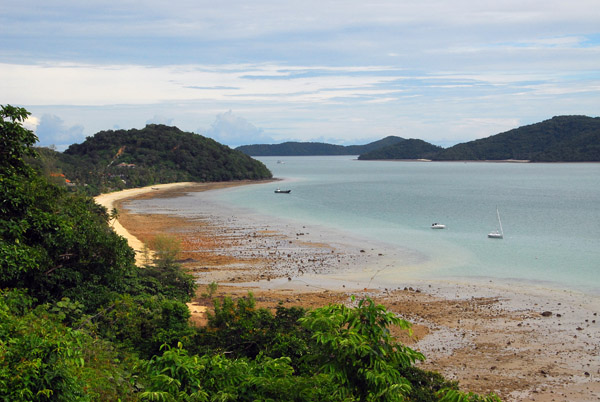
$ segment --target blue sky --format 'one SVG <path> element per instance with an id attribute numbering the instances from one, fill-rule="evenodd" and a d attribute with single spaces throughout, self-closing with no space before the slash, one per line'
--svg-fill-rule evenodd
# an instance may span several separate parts
<path id="1" fill-rule="evenodd" d="M 321 141 L 339 144 L 362 144 L 391 135 L 421 139 L 444 146 L 488 136 L 557 115 L 576 114 L 598 117 L 600 104 L 600 8 L 595 0 L 544 0 L 483 2 L 479 0 L 391 0 L 369 1 L 307 0 L 292 2 L 277 0 L 172 1 L 88 0 L 84 2 L 24 0 L 0 3 L 0 103 L 26 107 L 33 114 L 27 125 L 36 131 L 42 145 L 54 144 L 60 150 L 102 130 L 140 128 L 149 123 L 163 123 L 205 135 L 233 147 L 244 144 L 296 141 Z"/>

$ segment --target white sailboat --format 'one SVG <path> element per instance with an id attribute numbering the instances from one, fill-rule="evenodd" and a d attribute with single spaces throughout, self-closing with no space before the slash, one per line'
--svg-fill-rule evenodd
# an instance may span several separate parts
<path id="1" fill-rule="evenodd" d="M 499 212 L 497 207 L 497 215 L 499 226 L 500 229 L 489 233 L 487 238 L 503 239 L 503 230 L 501 222 Z"/>

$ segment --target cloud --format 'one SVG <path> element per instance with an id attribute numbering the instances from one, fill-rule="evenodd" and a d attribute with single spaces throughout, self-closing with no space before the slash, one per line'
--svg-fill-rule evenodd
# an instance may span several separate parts
<path id="1" fill-rule="evenodd" d="M 67 126 L 63 120 L 59 116 L 48 114 L 44 114 L 39 120 L 35 132 L 39 139 L 39 145 L 46 146 L 55 145 L 57 150 L 61 151 L 67 148 L 71 144 L 75 143 L 84 139 L 84 127 L 80 125 Z"/>
<path id="2" fill-rule="evenodd" d="M 175 124 L 187 132 L 210 126 L 217 114 L 230 109 L 253 121 L 236 122 L 233 114 L 222 113 L 208 132 L 224 143 L 268 142 L 267 131 L 276 141 L 337 138 L 344 143 L 393 135 L 428 140 L 468 140 L 505 129 L 505 119 L 530 124 L 559 114 L 597 114 L 600 95 L 600 38 L 596 0 L 507 0 L 499 2 L 426 0 L 409 2 L 382 0 L 374 4 L 357 0 L 346 0 L 341 8 L 335 0 L 309 0 L 298 2 L 228 0 L 205 8 L 190 0 L 148 0 L 141 9 L 134 1 L 91 0 L 73 5 L 66 0 L 27 0 L 27 8 L 18 2 L 4 2 L 0 14 L 12 16 L 0 22 L 0 103 L 20 104 L 39 116 L 45 113 L 85 124 L 86 136 L 111 127 L 140 128 L 146 123 Z"/>
<path id="3" fill-rule="evenodd" d="M 168 118 L 164 116 L 155 114 L 152 118 L 146 121 L 146 124 L 160 124 L 170 126 L 174 125 L 173 124 L 174 119 L 172 118 Z"/>
<path id="4" fill-rule="evenodd" d="M 264 134 L 263 130 L 255 126 L 244 118 L 234 115 L 230 109 L 228 112 L 222 113 L 217 115 L 215 120 L 209 129 L 205 131 L 205 135 L 221 143 L 234 147 L 241 145 L 260 143 L 272 143 L 273 139 Z"/>
<path id="5" fill-rule="evenodd" d="M 23 125 L 26 129 L 31 130 L 35 132 L 37 128 L 40 123 L 40 120 L 36 117 L 31 115 L 23 121 Z"/>

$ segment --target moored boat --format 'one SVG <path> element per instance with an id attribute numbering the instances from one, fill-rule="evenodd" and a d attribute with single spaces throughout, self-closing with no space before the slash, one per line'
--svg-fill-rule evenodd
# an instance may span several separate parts
<path id="1" fill-rule="evenodd" d="M 491 231 L 493 232 L 488 233 L 488 238 L 501 239 L 503 239 L 503 230 L 501 222 L 499 212 L 497 207 L 497 217 L 499 226 L 499 230 Z"/>

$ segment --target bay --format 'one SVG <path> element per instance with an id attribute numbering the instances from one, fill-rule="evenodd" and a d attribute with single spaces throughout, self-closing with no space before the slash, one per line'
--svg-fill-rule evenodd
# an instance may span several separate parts
<path id="1" fill-rule="evenodd" d="M 380 280 L 391 283 L 416 278 L 456 279 L 469 282 L 497 280 L 560 289 L 575 290 L 594 295 L 600 294 L 600 164 L 553 164 L 458 162 L 362 161 L 349 156 L 326 156 L 322 157 L 257 157 L 282 181 L 196 194 L 178 201 L 156 200 L 161 203 L 171 203 L 171 209 L 189 212 L 207 202 L 245 211 L 267 220 L 288 221 L 301 225 L 321 227 L 380 245 L 386 250 L 389 257 Z M 496 207 L 500 212 L 505 236 L 502 240 L 486 238 L 488 233 L 497 228 Z M 433 230 L 429 227 L 434 221 L 447 225 L 445 230 Z M 273 190 L 278 187 L 292 190 L 290 194 L 275 194 Z M 202 197 L 203 202 L 199 202 L 193 197 Z"/>

